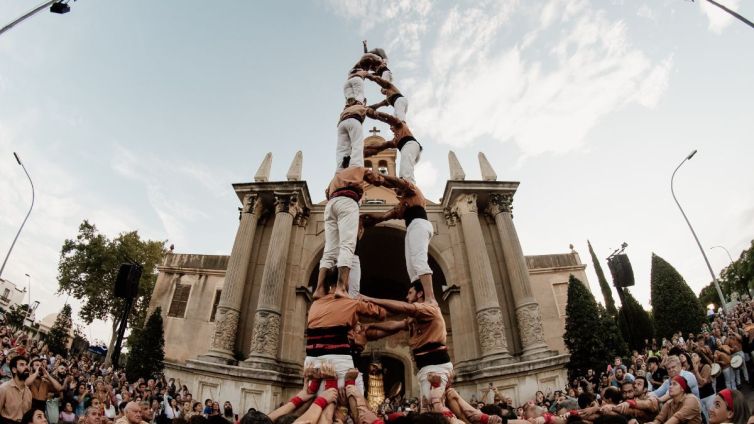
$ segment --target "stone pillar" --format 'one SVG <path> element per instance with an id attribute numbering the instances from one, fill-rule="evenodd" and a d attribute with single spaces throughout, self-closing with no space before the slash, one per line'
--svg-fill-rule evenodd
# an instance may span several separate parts
<path id="1" fill-rule="evenodd" d="M 482 359 L 504 359 L 509 357 L 502 313 L 493 279 L 492 270 L 477 211 L 477 196 L 473 194 L 463 194 L 458 199 L 453 207 L 453 211 L 460 219 L 465 244 L 475 303 L 477 321 L 482 352 Z"/>
<path id="2" fill-rule="evenodd" d="M 257 194 L 247 194 L 244 198 L 240 216 L 240 221 L 229 261 L 215 320 L 215 329 L 209 351 L 198 359 L 221 363 L 235 363 L 234 354 L 243 290 L 249 265 L 253 242 L 258 220 L 262 207 Z"/>
<path id="3" fill-rule="evenodd" d="M 278 355 L 281 329 L 281 308 L 283 290 L 285 283 L 286 266 L 293 223 L 296 216 L 301 214 L 302 209 L 299 205 L 297 192 L 275 192 L 275 218 L 265 263 L 254 321 L 249 357 L 245 362 L 245 366 L 254 366 L 260 363 L 274 363 Z"/>
<path id="4" fill-rule="evenodd" d="M 532 293 L 528 269 L 516 230 L 512 220 L 512 194 L 501 194 L 497 193 L 490 195 L 487 213 L 494 218 L 501 241 L 504 259 L 512 290 L 518 327 L 524 356 L 532 359 L 549 354 L 549 350 L 544 339 L 544 334 L 539 305 Z"/>

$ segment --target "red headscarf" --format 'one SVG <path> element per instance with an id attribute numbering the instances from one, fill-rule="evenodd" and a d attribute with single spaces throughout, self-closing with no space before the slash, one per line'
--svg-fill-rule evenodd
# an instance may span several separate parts
<path id="1" fill-rule="evenodd" d="M 733 395 L 731 390 L 726 388 L 717 393 L 725 402 L 729 411 L 733 411 Z"/>
<path id="2" fill-rule="evenodd" d="M 676 376 L 672 379 L 679 384 L 683 389 L 685 394 L 686 393 L 690 393 L 690 387 L 689 389 L 688 383 L 685 378 L 679 375 Z"/>

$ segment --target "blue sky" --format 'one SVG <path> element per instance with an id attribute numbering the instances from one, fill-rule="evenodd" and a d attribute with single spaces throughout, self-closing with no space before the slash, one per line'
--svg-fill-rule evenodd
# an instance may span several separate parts
<path id="1" fill-rule="evenodd" d="M 588 0 L 430 2 L 426 0 L 259 2 L 142 1 L 106 2 L 80 0 L 63 17 L 44 12 L 0 36 L 0 240 L 0 252 L 5 253 L 29 205 L 29 186 L 11 153 L 20 153 L 37 186 L 37 203 L 3 276 L 24 285 L 26 272 L 32 275 L 32 295 L 41 301 L 39 317 L 59 310 L 64 299 L 55 296 L 57 257 L 64 238 L 74 236 L 81 219 L 88 218 L 110 236 L 133 228 L 149 238 L 170 240 L 179 252 L 229 254 L 237 222 L 237 202 L 229 184 L 251 180 L 266 151 L 273 152 L 272 179 L 282 179 L 297 149 L 304 152 L 304 175 L 317 202 L 329 178 L 345 73 L 360 54 L 362 38 L 388 51 L 396 83 L 409 98 L 408 121 L 425 148 L 417 174 L 418 182 L 435 201 L 440 196 L 447 177 L 447 151 L 455 150 L 470 179 L 479 178 L 477 152 L 484 151 L 501 179 L 522 181 L 515 202 L 515 220 L 526 255 L 565 252 L 571 242 L 589 267 L 590 284 L 597 287 L 585 243 L 588 238 L 602 258 L 625 240 L 637 279 L 636 297 L 648 306 L 650 254 L 654 251 L 676 267 L 696 292 L 710 281 L 703 260 L 670 195 L 669 180 L 674 167 L 694 148 L 700 152 L 678 172 L 675 189 L 705 247 L 724 244 L 736 257 L 754 236 L 754 185 L 751 100 L 754 96 L 753 30 L 701 1 L 667 0 Z M 6 23 L 32 7 L 28 1 L 3 0 L 0 21 Z M 728 0 L 722 2 L 749 17 L 754 16 L 754 3 Z M 708 251 L 716 272 L 728 263 L 724 251 Z M 92 336 L 107 339 L 109 325 L 91 325 Z M 378 90 L 369 86 L 367 98 L 378 100 Z"/>

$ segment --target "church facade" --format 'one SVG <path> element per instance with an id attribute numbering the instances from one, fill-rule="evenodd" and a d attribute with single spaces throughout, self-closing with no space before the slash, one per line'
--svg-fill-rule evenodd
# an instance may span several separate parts
<path id="1" fill-rule="evenodd" d="M 306 317 L 324 245 L 324 202 L 313 205 L 306 182 L 301 179 L 302 156 L 298 152 L 284 181 L 269 181 L 270 153 L 263 162 L 253 182 L 233 185 L 241 205 L 238 229 L 230 256 L 169 253 L 160 269 L 149 309 L 161 307 L 165 324 L 166 374 L 187 385 L 196 400 L 211 398 L 231 401 L 238 412 L 253 408 L 268 412 L 300 388 L 304 355 Z M 454 154 L 449 152 L 450 174 L 440 203 L 428 203 L 427 212 L 435 234 L 429 246 L 434 288 L 448 328 L 448 346 L 456 371 L 456 389 L 469 399 L 491 384 L 518 404 L 532 397 L 537 390 L 560 389 L 568 382 L 564 366 L 569 359 L 563 340 L 568 275 L 573 274 L 586 283 L 585 266 L 575 251 L 563 254 L 524 256 L 513 221 L 512 204 L 519 183 L 499 181 L 481 153 L 482 181 L 467 180 Z M 366 231 L 361 243 L 361 293 L 374 297 L 404 299 L 409 283 L 405 267 L 403 240 L 406 231 L 402 221 L 388 221 Z M 368 344 L 361 359 L 355 361 L 366 377 L 369 363 L 381 363 L 385 387 L 394 387 L 406 397 L 415 397 L 419 391 L 405 332 Z M 393 192 L 381 187 L 367 187 L 362 212 L 384 212 L 396 203 Z M 388 150 L 366 161 L 377 172 L 395 175 L 395 150 Z"/>

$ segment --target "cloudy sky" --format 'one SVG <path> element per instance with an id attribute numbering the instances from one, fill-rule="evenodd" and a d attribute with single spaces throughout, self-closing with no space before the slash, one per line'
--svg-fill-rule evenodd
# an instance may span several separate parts
<path id="1" fill-rule="evenodd" d="M 32 274 L 32 298 L 41 301 L 39 316 L 58 311 L 65 299 L 55 295 L 58 254 L 64 239 L 75 236 L 79 222 L 87 218 L 110 236 L 136 228 L 143 236 L 174 242 L 177 252 L 229 254 L 237 223 L 237 202 L 230 183 L 250 181 L 266 151 L 273 152 L 272 179 L 282 179 L 297 149 L 304 152 L 304 175 L 317 202 L 331 174 L 317 164 L 334 162 L 335 126 L 342 103 L 342 85 L 346 72 L 360 54 L 362 38 L 387 50 L 397 83 L 409 100 L 408 120 L 425 148 L 417 174 L 420 185 L 436 201 L 448 177 L 447 151 L 455 150 L 470 179 L 480 178 L 476 153 L 484 151 L 501 179 L 522 182 L 515 200 L 515 221 L 526 254 L 562 253 L 572 242 L 589 268 L 590 285 L 598 292 L 585 241 L 589 239 L 603 258 L 625 240 L 637 279 L 636 298 L 649 305 L 650 253 L 655 252 L 675 266 L 696 292 L 710 281 L 704 262 L 670 194 L 670 173 L 692 149 L 700 152 L 678 172 L 675 189 L 705 248 L 723 244 L 736 257 L 754 237 L 753 121 L 754 31 L 701 0 L 585 0 L 436 2 L 427 0 L 368 1 L 318 0 L 308 2 L 102 1 L 80 0 L 67 15 L 40 14 L 0 36 L 0 251 L 4 256 L 30 203 L 30 186 L 11 153 L 19 152 L 34 180 L 38 201 L 2 276 L 23 285 Z M 0 23 L 9 22 L 29 9 L 28 1 L 2 0 Z M 754 18 L 754 2 L 723 0 L 724 4 Z M 724 251 L 707 251 L 716 273 L 729 262 Z M 88 328 L 94 338 L 108 339 L 110 326 L 100 322 Z M 368 100 L 377 99 L 379 93 L 370 86 Z"/>

